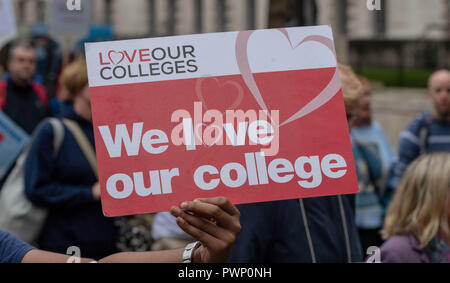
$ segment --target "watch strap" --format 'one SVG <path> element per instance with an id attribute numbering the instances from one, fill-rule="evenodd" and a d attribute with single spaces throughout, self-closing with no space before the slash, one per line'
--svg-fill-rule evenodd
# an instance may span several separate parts
<path id="1" fill-rule="evenodd" d="M 198 241 L 191 243 L 186 246 L 184 251 L 183 254 L 183 258 L 182 256 L 183 263 L 191 263 L 192 261 L 192 256 L 193 252 L 197 247 L 201 245 L 202 244 Z"/>

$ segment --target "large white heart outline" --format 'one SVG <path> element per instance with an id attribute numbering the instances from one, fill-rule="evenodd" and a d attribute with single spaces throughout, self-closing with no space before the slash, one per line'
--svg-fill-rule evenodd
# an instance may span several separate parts
<path id="1" fill-rule="evenodd" d="M 265 110 L 269 113 L 268 109 L 253 75 L 248 58 L 248 51 L 247 49 L 249 38 L 256 31 L 242 31 L 238 33 L 236 41 L 236 58 L 239 69 L 245 83 L 262 110 Z M 285 121 L 280 124 L 280 127 L 286 125 L 307 115 L 321 107 L 329 101 L 338 93 L 341 88 L 340 78 L 337 66 L 335 73 L 328 84 L 316 97 Z M 302 41 L 295 46 L 293 46 L 287 30 L 282 28 L 278 29 L 286 38 L 293 49 L 297 48 L 304 43 L 312 41 L 320 43 L 326 46 L 333 54 L 337 60 L 336 52 L 335 50 L 333 41 L 326 37 L 318 35 L 313 35 L 305 37 Z"/>

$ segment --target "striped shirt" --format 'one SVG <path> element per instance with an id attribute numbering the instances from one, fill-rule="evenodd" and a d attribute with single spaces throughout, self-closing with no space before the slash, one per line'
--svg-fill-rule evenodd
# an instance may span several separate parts
<path id="1" fill-rule="evenodd" d="M 399 159 L 394 168 L 393 173 L 388 183 L 388 187 L 393 188 L 397 187 L 408 165 L 422 154 L 441 152 L 450 152 L 450 123 L 448 123 L 436 120 L 430 113 L 423 113 L 416 118 L 400 135 L 399 150 Z"/>

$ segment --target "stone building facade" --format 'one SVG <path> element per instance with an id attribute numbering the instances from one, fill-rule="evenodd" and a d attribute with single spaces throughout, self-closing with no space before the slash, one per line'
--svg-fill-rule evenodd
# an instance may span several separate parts
<path id="1" fill-rule="evenodd" d="M 88 0 L 92 8 L 92 24 L 112 24 L 117 38 L 155 35 L 182 34 L 265 28 L 269 27 L 269 14 L 270 0 L 95 0 Z M 381 11 L 370 11 L 367 7 L 367 0 L 314 0 L 318 11 L 316 24 L 332 24 L 335 30 L 348 35 L 349 39 L 361 39 L 379 37 L 383 37 L 395 39 L 413 39 L 423 37 L 438 39 L 448 38 L 450 19 L 450 0 L 371 0 L 381 2 Z M 25 28 L 37 22 L 48 22 L 52 11 L 51 7 L 54 0 L 13 0 L 19 25 Z M 313 0 L 286 0 L 294 2 L 314 2 Z M 285 0 L 272 0 L 275 4 L 285 2 Z"/>
<path id="2" fill-rule="evenodd" d="M 335 35 L 335 40 L 340 59 L 345 62 L 358 64 L 356 55 L 351 58 L 352 42 L 367 42 L 369 48 L 372 43 L 385 46 L 383 40 L 389 43 L 401 41 L 450 41 L 450 0 L 282 0 L 82 0 L 92 7 L 91 23 L 95 25 L 111 24 L 116 39 L 146 37 L 253 29 L 259 29 L 272 27 L 321 24 L 332 25 Z M 20 32 L 24 36 L 34 23 L 43 22 L 49 24 L 51 17 L 53 1 L 66 1 L 64 0 L 13 0 Z M 387 60 L 381 64 L 400 65 L 394 62 L 401 55 L 411 59 L 404 64 L 406 68 L 415 64 L 414 58 L 420 49 L 429 50 L 429 46 L 421 47 L 409 43 L 399 50 L 390 48 L 382 57 Z M 431 46 L 439 54 L 439 58 L 450 58 L 446 43 L 438 47 Z M 367 2 L 375 3 L 380 2 L 380 10 L 368 10 Z M 381 55 L 373 53 L 372 55 L 364 55 L 364 61 L 376 60 Z M 64 44 L 68 43 L 67 34 L 55 36 Z M 71 36 L 82 38 L 82 34 Z M 433 59 L 431 65 L 440 60 Z M 362 44 L 362 49 L 369 49 Z"/>

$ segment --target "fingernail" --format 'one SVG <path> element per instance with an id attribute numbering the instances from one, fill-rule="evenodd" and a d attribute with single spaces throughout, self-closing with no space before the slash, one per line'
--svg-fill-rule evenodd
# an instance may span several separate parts
<path id="1" fill-rule="evenodd" d="M 172 206 L 171 212 L 177 216 L 181 214 L 181 211 L 178 207 L 174 206 L 173 208 Z"/>
<path id="2" fill-rule="evenodd" d="M 188 207 L 188 203 L 186 202 L 184 202 L 179 206 L 183 209 L 187 209 Z"/>
<path id="3" fill-rule="evenodd" d="M 184 224 L 185 223 L 184 219 L 183 219 L 180 217 L 178 217 L 177 220 L 180 224 Z"/>

